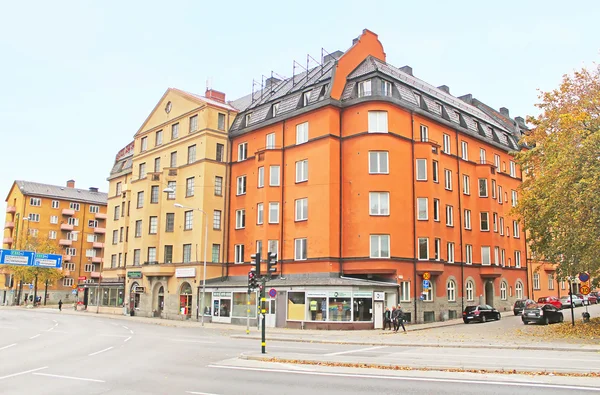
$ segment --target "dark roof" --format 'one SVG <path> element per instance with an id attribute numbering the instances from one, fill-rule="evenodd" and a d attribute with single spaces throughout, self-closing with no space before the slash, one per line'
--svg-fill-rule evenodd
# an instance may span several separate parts
<path id="1" fill-rule="evenodd" d="M 107 205 L 107 193 L 101 192 L 93 192 L 88 190 L 51 185 L 27 181 L 17 180 L 15 182 L 17 186 L 24 195 L 31 196 L 52 198 L 77 202 L 82 202 L 103 205 Z"/>

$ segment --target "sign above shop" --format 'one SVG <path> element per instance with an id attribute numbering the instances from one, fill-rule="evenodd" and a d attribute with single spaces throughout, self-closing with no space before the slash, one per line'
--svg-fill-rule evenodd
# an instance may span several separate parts
<path id="1" fill-rule="evenodd" d="M 353 293 L 353 297 L 358 298 L 370 298 L 374 295 L 373 294 L 372 292 L 367 292 L 364 291 L 360 292 L 355 292 Z"/>
<path id="2" fill-rule="evenodd" d="M 374 292 L 373 294 L 375 302 L 376 301 L 384 301 L 385 299 L 385 292 Z"/>
<path id="3" fill-rule="evenodd" d="M 307 297 L 324 297 L 324 298 L 328 296 L 327 292 L 311 291 L 307 291 L 306 293 Z"/>
<path id="4" fill-rule="evenodd" d="M 350 292 L 334 291 L 336 292 L 329 292 L 329 296 L 332 297 L 348 297 L 348 298 L 352 296 L 352 293 Z"/>
<path id="5" fill-rule="evenodd" d="M 144 293 L 145 291 L 145 287 L 141 286 L 137 286 L 136 288 L 135 286 L 134 293 Z"/>
<path id="6" fill-rule="evenodd" d="M 177 268 L 175 273 L 177 278 L 184 278 L 195 277 L 196 275 L 196 268 L 194 267 L 190 267 L 188 268 Z"/>
<path id="7" fill-rule="evenodd" d="M 141 279 L 142 277 L 142 272 L 140 271 L 130 271 L 127 273 L 127 277 L 131 279 Z"/>

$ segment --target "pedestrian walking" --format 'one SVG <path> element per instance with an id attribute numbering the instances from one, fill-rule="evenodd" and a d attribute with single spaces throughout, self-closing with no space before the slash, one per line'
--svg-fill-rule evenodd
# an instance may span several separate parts
<path id="1" fill-rule="evenodd" d="M 401 306 L 399 305 L 396 311 L 397 313 L 397 322 L 395 332 L 396 330 L 396 333 L 401 325 L 404 332 L 405 334 L 406 332 L 406 330 L 404 324 L 404 320 L 405 316 Z"/>
<path id="2" fill-rule="evenodd" d="M 388 306 L 384 314 L 384 330 L 385 330 L 389 327 L 390 331 L 392 328 L 392 321 L 391 312 Z"/>
<path id="3" fill-rule="evenodd" d="M 62 311 L 62 305 L 63 303 L 61 299 L 60 299 L 58 303 L 59 311 Z"/>

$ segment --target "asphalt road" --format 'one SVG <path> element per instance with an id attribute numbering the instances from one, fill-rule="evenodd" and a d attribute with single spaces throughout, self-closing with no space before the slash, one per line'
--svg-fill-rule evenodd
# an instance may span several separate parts
<path id="1" fill-rule="evenodd" d="M 212 394 L 220 395 L 241 394 L 304 394 L 308 393 L 347 394 L 375 393 L 380 394 L 405 393 L 471 394 L 480 393 L 513 394 L 562 394 L 600 391 L 595 379 L 464 374 L 440 372 L 392 371 L 271 363 L 238 359 L 241 353 L 256 353 L 261 345 L 254 340 L 229 338 L 230 333 L 217 329 L 168 327 L 99 316 L 62 314 L 55 310 L 28 311 L 19 309 L 0 309 L 0 393 L 5 394 Z M 600 359 L 593 353 L 545 354 L 533 355 L 529 363 L 523 351 L 489 352 L 460 349 L 425 349 L 417 347 L 365 347 L 344 345 L 271 342 L 266 346 L 271 354 L 289 358 L 299 355 L 315 358 L 364 359 L 379 363 L 383 361 L 424 366 L 475 363 L 481 366 L 499 366 L 514 360 L 524 364 L 547 366 L 554 364 L 582 369 L 589 365 L 600 366 Z"/>

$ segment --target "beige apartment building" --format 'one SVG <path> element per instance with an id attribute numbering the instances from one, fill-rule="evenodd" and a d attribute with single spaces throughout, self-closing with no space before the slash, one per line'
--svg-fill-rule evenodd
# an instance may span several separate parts
<path id="1" fill-rule="evenodd" d="M 126 309 L 142 316 L 158 316 L 171 319 L 196 317 L 199 311 L 205 252 L 207 263 L 207 279 L 221 276 L 225 253 L 226 227 L 227 162 L 230 155 L 228 143 L 228 131 L 237 111 L 227 104 L 223 93 L 208 89 L 203 97 L 169 87 L 135 135 L 133 142 L 119 152 L 109 178 L 108 217 L 106 250 L 99 301 L 101 309 L 122 308 L 119 296 L 124 289 Z M 208 227 L 207 246 L 203 245 Z M 209 306 L 210 300 L 203 304 Z"/>

